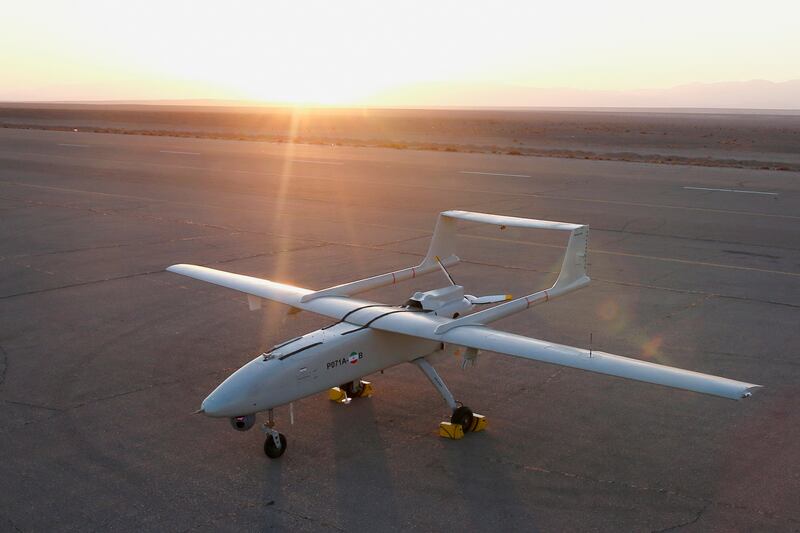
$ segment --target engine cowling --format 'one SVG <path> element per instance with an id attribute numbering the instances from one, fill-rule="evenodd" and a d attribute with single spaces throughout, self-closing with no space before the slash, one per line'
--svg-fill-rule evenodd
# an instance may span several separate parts
<path id="1" fill-rule="evenodd" d="M 245 415 L 231 418 L 230 419 L 231 426 L 236 430 L 239 431 L 246 431 L 250 429 L 254 426 L 256 418 L 254 414 Z"/>

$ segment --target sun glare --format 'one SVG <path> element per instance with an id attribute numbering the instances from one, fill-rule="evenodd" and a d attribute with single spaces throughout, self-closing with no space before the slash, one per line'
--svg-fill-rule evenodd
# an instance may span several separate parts
<path id="1" fill-rule="evenodd" d="M 500 87 L 512 86 L 593 90 L 620 90 L 667 87 L 683 83 L 763 78 L 779 81 L 800 77 L 794 52 L 800 45 L 800 35 L 793 26 L 800 15 L 800 3 L 770 0 L 754 5 L 725 5 L 726 19 L 720 23 L 718 5 L 679 0 L 660 13 L 657 25 L 643 3 L 625 0 L 604 3 L 584 2 L 577 6 L 523 2 L 486 4 L 445 1 L 389 3 L 334 2 L 239 2 L 225 3 L 145 0 L 110 4 L 93 0 L 75 3 L 37 0 L 9 5 L 4 16 L 13 21 L 0 34 L 0 73 L 6 98 L 19 93 L 27 99 L 47 98 L 120 99 L 218 98 L 259 100 L 272 103 L 346 105 L 420 103 L 433 95 L 445 106 L 453 101 L 453 88 L 481 86 L 490 101 Z"/>

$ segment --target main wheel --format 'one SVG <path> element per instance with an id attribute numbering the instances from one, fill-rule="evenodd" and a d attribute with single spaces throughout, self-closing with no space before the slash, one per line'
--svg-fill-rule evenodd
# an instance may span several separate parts
<path id="1" fill-rule="evenodd" d="M 343 390 L 347 394 L 348 398 L 353 398 L 360 397 L 364 390 L 364 387 L 360 383 L 356 386 L 354 386 L 354 382 L 351 381 L 341 385 L 339 388 Z"/>
<path id="2" fill-rule="evenodd" d="M 469 431 L 472 425 L 473 419 L 473 413 L 470 408 L 462 405 L 455 409 L 451 417 L 451 423 L 461 425 L 465 433 Z"/>
<path id="3" fill-rule="evenodd" d="M 287 445 L 287 440 L 283 433 L 279 433 L 279 439 L 281 444 L 281 448 L 277 448 L 271 435 L 268 435 L 265 441 L 264 447 L 264 451 L 267 456 L 271 458 L 277 458 L 281 456 L 286 451 Z"/>

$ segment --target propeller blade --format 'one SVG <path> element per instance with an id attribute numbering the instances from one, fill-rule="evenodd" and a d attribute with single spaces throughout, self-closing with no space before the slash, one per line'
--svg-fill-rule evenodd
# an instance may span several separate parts
<path id="1" fill-rule="evenodd" d="M 435 259 L 445 275 L 446 275 L 448 279 L 453 286 L 457 285 L 456 284 L 454 280 L 446 268 L 443 264 L 438 256 L 435 256 Z"/>
<path id="2" fill-rule="evenodd" d="M 509 294 L 502 295 L 493 295 L 477 297 L 470 295 L 464 295 L 469 300 L 471 304 L 478 305 L 496 303 L 512 300 L 513 296 Z"/>

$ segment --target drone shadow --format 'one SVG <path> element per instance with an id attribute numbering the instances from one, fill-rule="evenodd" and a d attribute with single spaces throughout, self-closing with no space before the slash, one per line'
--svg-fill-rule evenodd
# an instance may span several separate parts
<path id="1" fill-rule="evenodd" d="M 343 525 L 362 524 L 371 516 L 379 516 L 382 523 L 400 524 L 402 514 L 399 509 L 395 485 L 396 472 L 392 471 L 392 459 L 389 454 L 392 443 L 376 421 L 376 414 L 373 402 L 366 399 L 354 399 L 352 405 L 344 406 L 331 403 L 333 423 L 332 430 L 337 508 Z M 354 495 L 358 495 L 359 499 L 367 499 L 368 505 L 354 506 Z"/>

